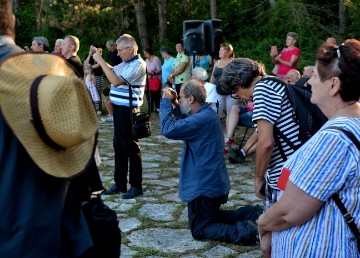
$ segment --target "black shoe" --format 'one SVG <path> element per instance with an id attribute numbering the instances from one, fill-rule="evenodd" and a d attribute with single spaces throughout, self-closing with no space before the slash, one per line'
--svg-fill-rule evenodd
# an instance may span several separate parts
<path id="1" fill-rule="evenodd" d="M 228 150 L 229 162 L 232 164 L 241 164 L 245 162 L 245 157 L 241 151 L 239 150 L 230 149 Z"/>
<path id="2" fill-rule="evenodd" d="M 125 199 L 131 199 L 137 196 L 143 195 L 143 191 L 142 189 L 138 189 L 134 187 L 131 187 L 128 192 L 122 195 L 122 198 Z"/>
<path id="3" fill-rule="evenodd" d="M 126 191 L 126 189 L 121 189 L 115 184 L 113 185 L 108 189 L 103 192 L 102 191 L 102 195 L 110 195 L 114 194 L 125 193 Z"/>

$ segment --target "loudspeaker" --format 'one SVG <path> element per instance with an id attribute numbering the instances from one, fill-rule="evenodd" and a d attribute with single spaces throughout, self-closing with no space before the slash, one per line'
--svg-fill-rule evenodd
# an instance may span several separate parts
<path id="1" fill-rule="evenodd" d="M 188 55 L 201 55 L 205 54 L 205 44 L 204 25 L 203 21 L 199 20 L 188 20 L 183 22 L 183 34 L 184 46 L 185 54 Z"/>
<path id="2" fill-rule="evenodd" d="M 208 20 L 204 21 L 205 35 L 206 40 L 205 45 L 205 50 L 206 54 L 214 55 L 218 55 L 219 50 L 220 48 L 220 44 L 224 42 L 222 28 L 222 24 L 221 20 L 215 19 L 211 19 L 213 20 Z"/>

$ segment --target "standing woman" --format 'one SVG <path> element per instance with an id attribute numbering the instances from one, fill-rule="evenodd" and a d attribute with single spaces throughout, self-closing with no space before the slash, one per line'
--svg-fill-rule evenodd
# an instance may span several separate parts
<path id="1" fill-rule="evenodd" d="M 168 47 L 165 46 L 160 49 L 161 54 L 164 59 L 164 62 L 162 66 L 162 85 L 166 84 L 171 87 L 171 83 L 170 83 L 167 78 L 171 73 L 173 64 L 175 60 L 176 59 L 172 56 Z"/>
<path id="2" fill-rule="evenodd" d="M 179 41 L 176 45 L 176 49 L 178 53 L 175 60 L 173 64 L 172 71 L 168 77 L 168 79 L 171 83 L 175 83 L 176 91 L 179 97 L 181 85 L 189 80 L 191 75 L 190 69 L 191 69 L 189 57 L 185 55 L 184 50 L 183 42 Z"/>
<path id="3" fill-rule="evenodd" d="M 156 56 L 154 55 L 153 51 L 150 47 L 146 47 L 144 51 L 144 55 L 146 58 L 147 70 L 149 85 L 151 100 L 150 106 L 151 108 L 151 112 L 157 111 L 159 109 L 161 93 L 161 84 L 162 86 L 161 79 L 161 63 L 160 59 Z"/>
<path id="4" fill-rule="evenodd" d="M 84 62 L 84 65 L 88 63 L 90 64 L 96 79 L 96 84 L 99 97 L 99 101 L 97 102 L 96 103 L 96 108 L 97 114 L 101 115 L 102 111 L 102 97 L 103 77 L 103 71 L 100 65 L 94 60 L 92 56 L 94 52 L 94 48 L 96 48 L 102 56 L 102 49 L 96 44 L 91 44 L 90 47 L 88 56 Z"/>
<path id="5" fill-rule="evenodd" d="M 216 63 L 211 76 L 210 83 L 216 84 L 216 89 L 218 97 L 218 108 L 217 112 L 220 119 L 221 116 L 225 107 L 226 109 L 226 128 L 228 128 L 229 118 L 230 113 L 232 106 L 238 104 L 237 100 L 231 97 L 232 92 L 227 91 L 224 87 L 221 87 L 219 80 L 222 74 L 224 68 L 227 64 L 233 60 L 235 56 L 232 45 L 228 43 L 220 43 L 219 58 L 220 58 Z M 229 144 L 226 141 L 225 144 Z M 225 150 L 225 154 L 227 154 L 226 152 Z"/>
<path id="6" fill-rule="evenodd" d="M 258 220 L 259 232 L 262 236 L 262 249 L 269 258 L 270 252 L 272 257 L 359 257 L 356 239 L 350 228 L 332 197 L 336 192 L 344 206 L 354 219 L 358 229 L 360 225 L 360 161 L 359 150 L 350 138 L 338 128 L 351 132 L 359 142 L 360 138 L 360 106 L 358 102 L 360 95 L 360 44 L 358 40 L 351 39 L 338 47 L 327 45 L 322 45 L 317 53 L 314 73 L 309 82 L 312 86 L 312 93 L 311 102 L 318 105 L 329 120 L 319 131 L 289 158 L 283 167 L 278 186 L 284 191 L 279 201 L 270 207 Z"/>
<path id="7" fill-rule="evenodd" d="M 282 79 L 286 80 L 286 73 L 292 69 L 297 69 L 297 64 L 299 60 L 300 56 L 300 49 L 296 47 L 295 46 L 296 43 L 298 39 L 298 37 L 297 33 L 293 32 L 289 32 L 287 35 L 286 40 L 286 46 L 288 47 L 284 48 L 278 55 L 276 52 L 271 52 L 270 55 L 274 64 L 277 69 L 278 70 L 274 69 L 273 72 L 278 77 Z"/>

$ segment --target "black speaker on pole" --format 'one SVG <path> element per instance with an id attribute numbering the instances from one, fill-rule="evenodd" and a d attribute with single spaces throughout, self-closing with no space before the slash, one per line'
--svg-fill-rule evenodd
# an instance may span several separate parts
<path id="1" fill-rule="evenodd" d="M 217 19 L 212 19 L 204 21 L 205 35 L 206 40 L 205 45 L 205 50 L 206 54 L 215 55 L 219 54 L 218 53 L 220 48 L 220 44 L 224 42 L 223 38 L 222 25 L 222 21 Z"/>
<path id="2" fill-rule="evenodd" d="M 187 20 L 183 22 L 183 34 L 184 46 L 185 54 L 188 55 L 203 55 L 205 52 L 205 44 L 204 25 L 203 21 L 199 20 Z"/>

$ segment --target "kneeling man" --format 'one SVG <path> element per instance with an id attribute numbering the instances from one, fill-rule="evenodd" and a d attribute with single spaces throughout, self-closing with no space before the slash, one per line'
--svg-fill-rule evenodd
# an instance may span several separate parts
<path id="1" fill-rule="evenodd" d="M 220 122 L 216 113 L 206 102 L 206 92 L 201 83 L 195 80 L 190 80 L 181 87 L 179 101 L 175 91 L 169 88 L 164 89 L 160 107 L 160 126 L 164 136 L 171 139 L 184 141 L 180 166 L 179 196 L 182 201 L 188 203 L 188 212 L 189 224 L 193 237 L 197 240 L 216 240 L 241 245 L 252 245 L 256 244 L 257 231 L 255 221 L 262 212 L 261 206 L 245 206 L 233 211 L 225 210 L 220 210 L 220 206 L 227 202 L 230 188 L 229 177 L 223 153 L 224 143 Z"/>

